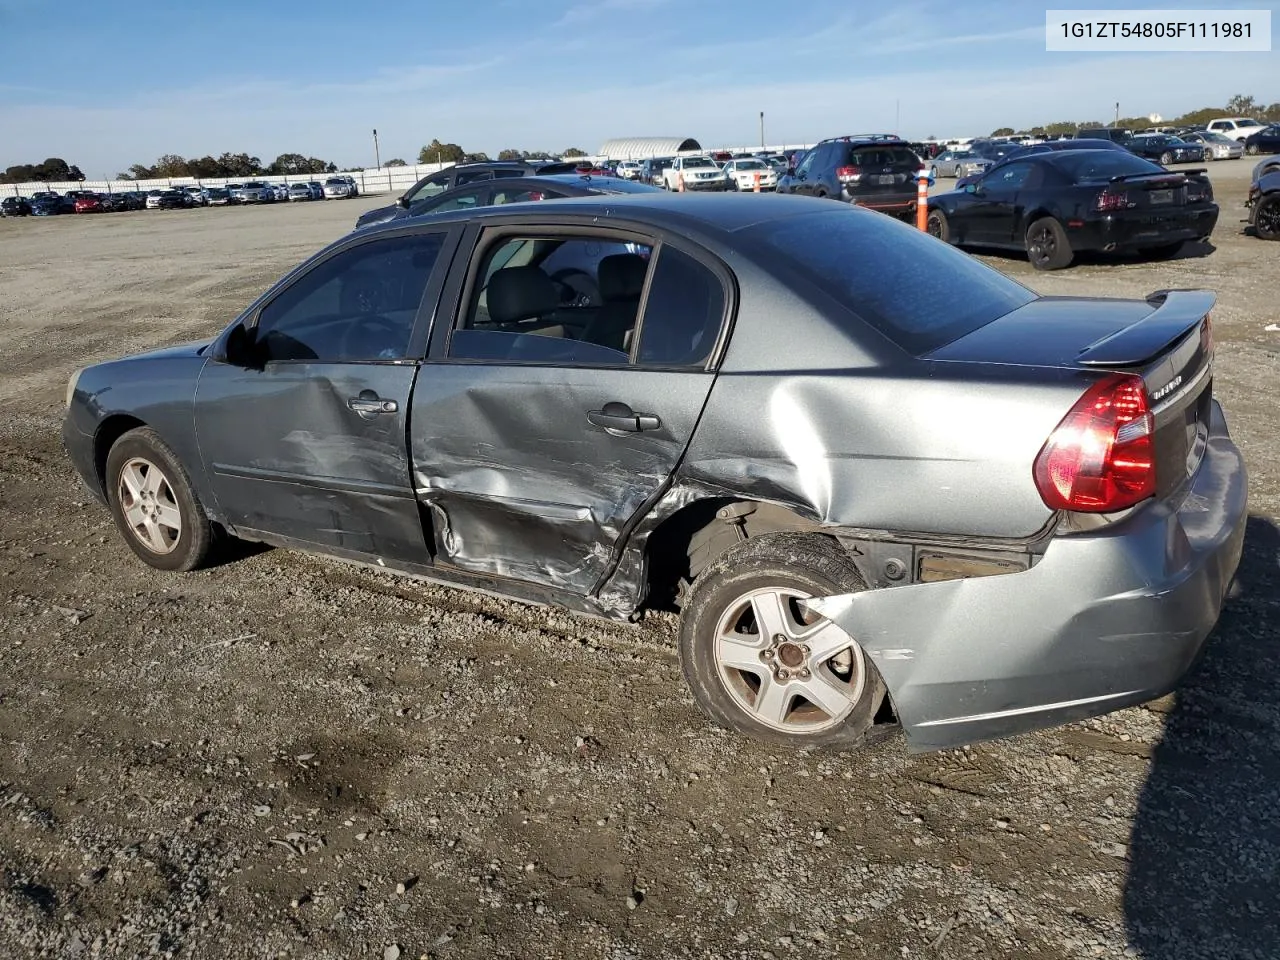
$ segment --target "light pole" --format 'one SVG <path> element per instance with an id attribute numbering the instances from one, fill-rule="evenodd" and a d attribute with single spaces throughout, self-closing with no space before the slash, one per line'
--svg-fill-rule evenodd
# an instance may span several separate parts
<path id="1" fill-rule="evenodd" d="M 764 150 L 766 145 L 765 138 L 764 117 L 764 113 L 762 110 L 759 114 L 761 150 Z"/>
<path id="2" fill-rule="evenodd" d="M 1115 104 L 1115 125 L 1118 126 L 1120 109 L 1120 105 L 1118 101 Z"/>
<path id="3" fill-rule="evenodd" d="M 377 130 L 376 128 L 372 130 L 375 150 L 375 164 L 377 168 L 381 168 L 379 147 Z"/>

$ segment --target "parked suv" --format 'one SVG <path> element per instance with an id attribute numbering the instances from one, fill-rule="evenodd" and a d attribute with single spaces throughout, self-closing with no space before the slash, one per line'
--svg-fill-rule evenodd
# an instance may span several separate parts
<path id="1" fill-rule="evenodd" d="M 841 137 L 822 141 L 807 152 L 799 164 L 780 180 L 777 193 L 790 193 L 836 199 L 896 215 L 906 214 L 914 210 L 917 196 L 917 178 L 924 165 L 906 142 L 893 135 L 875 134 Z"/>
<path id="2" fill-rule="evenodd" d="M 1251 118 L 1238 117 L 1234 118 L 1214 118 L 1206 126 L 1207 130 L 1219 133 L 1231 139 L 1241 142 L 1262 129 L 1265 125 L 1259 121 Z"/>
<path id="3" fill-rule="evenodd" d="M 1103 127 L 1099 128 L 1082 128 L 1076 131 L 1075 139 L 1090 139 L 1109 140 L 1116 143 L 1125 144 L 1134 137 L 1133 131 L 1129 129 L 1112 127 Z"/>
<path id="4" fill-rule="evenodd" d="M 541 174 L 546 175 L 576 172 L 577 163 L 572 161 L 537 161 L 533 162 L 502 161 L 456 164 L 431 174 L 419 180 L 393 204 L 369 211 L 359 217 L 355 229 L 407 217 L 410 206 L 454 187 L 480 180 Z"/>

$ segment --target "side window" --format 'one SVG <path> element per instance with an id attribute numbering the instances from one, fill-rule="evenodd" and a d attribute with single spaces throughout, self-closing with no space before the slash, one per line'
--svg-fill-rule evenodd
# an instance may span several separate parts
<path id="1" fill-rule="evenodd" d="M 1033 169 L 1031 164 L 1023 163 L 1013 163 L 1005 166 L 998 170 L 995 176 L 988 179 L 987 185 L 990 189 L 1007 190 L 1016 190 L 1022 187 L 1028 180 Z"/>
<path id="2" fill-rule="evenodd" d="M 482 188 L 456 193 L 449 197 L 443 198 L 434 203 L 426 204 L 422 210 L 414 210 L 413 213 L 437 213 L 458 210 L 470 209 L 483 205 L 481 201 L 484 190 Z"/>
<path id="3" fill-rule="evenodd" d="M 419 202 L 436 196 L 448 189 L 447 177 L 439 180 L 431 180 L 423 184 L 406 198 L 410 203 Z"/>
<path id="4" fill-rule="evenodd" d="M 457 175 L 454 186 L 460 186 L 477 181 L 493 179 L 493 172 L 490 170 L 481 170 L 479 171 L 462 172 Z"/>
<path id="5" fill-rule="evenodd" d="M 807 176 L 813 169 L 816 158 L 823 148 L 819 147 L 809 151 L 803 158 L 796 170 L 796 176 Z"/>
<path id="6" fill-rule="evenodd" d="M 404 358 L 419 306 L 443 245 L 443 231 L 371 241 L 348 250 L 321 263 L 284 290 L 260 311 L 254 340 L 265 362 L 300 360 L 335 362 L 389 360 Z"/>
<path id="7" fill-rule="evenodd" d="M 479 275 L 484 278 L 450 338 L 448 356 L 452 358 L 504 362 L 533 362 L 611 366 L 628 364 L 639 306 L 649 271 L 650 247 L 620 238 L 516 236 L 500 241 L 484 251 Z"/>
<path id="8" fill-rule="evenodd" d="M 491 203 L 494 205 L 543 200 L 563 196 L 560 192 L 550 188 L 530 189 L 524 189 L 513 185 L 508 187 L 498 188 L 493 191 Z"/>
<path id="9" fill-rule="evenodd" d="M 715 344 L 724 316 L 726 303 L 723 285 L 713 272 L 689 255 L 668 245 L 662 247 L 657 258 L 640 328 L 640 339 L 637 362 L 643 365 L 674 366 L 699 366 L 705 364 Z"/>

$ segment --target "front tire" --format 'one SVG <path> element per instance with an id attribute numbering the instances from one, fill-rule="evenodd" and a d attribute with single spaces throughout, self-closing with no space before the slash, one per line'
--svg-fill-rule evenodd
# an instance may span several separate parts
<path id="1" fill-rule="evenodd" d="M 1163 166 L 1167 166 L 1171 164 L 1173 159 L 1172 154 L 1168 152 L 1165 152 L 1161 154 L 1159 163 Z"/>
<path id="2" fill-rule="evenodd" d="M 1034 268 L 1040 270 L 1053 270 L 1062 269 L 1070 265 L 1074 256 L 1064 229 L 1058 221 L 1051 217 L 1044 217 L 1037 220 L 1028 227 L 1024 242 L 1028 258 Z"/>
<path id="3" fill-rule="evenodd" d="M 1256 156 L 1260 151 L 1260 147 L 1256 144 L 1251 144 L 1246 146 L 1245 151 L 1248 155 L 1252 156 Z"/>
<path id="4" fill-rule="evenodd" d="M 1280 240 L 1280 194 L 1272 194 L 1261 199 L 1254 216 L 1255 232 L 1260 239 L 1272 241 Z"/>
<path id="5" fill-rule="evenodd" d="M 944 212 L 938 208 L 928 212 L 926 224 L 926 231 L 931 235 L 945 242 L 949 242 L 949 222 Z"/>
<path id="6" fill-rule="evenodd" d="M 196 569 L 207 560 L 214 541 L 213 527 L 175 453 L 154 430 L 143 427 L 126 432 L 113 445 L 107 457 L 105 484 L 110 509 L 117 528 L 135 554 L 148 565 L 160 570 L 185 572 Z"/>
<path id="7" fill-rule="evenodd" d="M 758 739 L 803 748 L 847 749 L 862 746 L 886 694 L 882 679 L 859 645 L 835 624 L 803 609 L 798 600 L 863 591 L 864 584 L 851 560 L 832 539 L 818 535 L 782 533 L 749 538 L 726 551 L 696 579 L 682 606 L 679 651 L 683 671 L 697 704 L 715 723 Z"/>

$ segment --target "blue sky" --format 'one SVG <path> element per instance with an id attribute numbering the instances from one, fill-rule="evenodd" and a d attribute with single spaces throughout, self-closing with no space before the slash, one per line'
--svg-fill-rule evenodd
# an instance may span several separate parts
<path id="1" fill-rule="evenodd" d="M 382 158 L 416 159 L 418 148 L 435 136 L 470 150 L 596 148 L 612 136 L 694 136 L 706 144 L 754 143 L 762 109 L 770 143 L 797 143 L 856 130 L 892 130 L 900 103 L 900 133 L 912 137 L 986 134 L 996 127 L 1062 119 L 1105 120 L 1120 100 L 1122 115 L 1171 115 L 1246 92 L 1265 102 L 1280 101 L 1280 53 L 1072 54 L 1044 52 L 1044 5 L 1004 0 L 900 0 L 856 5 L 847 0 L 536 0 L 385 0 L 278 4 L 232 0 L 215 5 L 169 0 L 163 14 L 76 0 L 0 0 L 0 167 L 59 155 L 96 179 L 170 152 L 186 156 L 244 151 L 268 161 L 286 150 L 322 157 L 344 165 L 373 165 L 371 128 L 379 130 Z M 1135 6 L 1271 9 L 1278 25 L 1280 2 L 1200 3 Z M 1105 6 L 1057 1 L 1054 8 Z"/>

